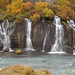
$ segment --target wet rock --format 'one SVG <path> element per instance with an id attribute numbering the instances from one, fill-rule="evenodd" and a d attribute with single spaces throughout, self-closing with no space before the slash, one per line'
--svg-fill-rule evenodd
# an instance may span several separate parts
<path id="1" fill-rule="evenodd" d="M 43 43 L 44 37 L 44 33 L 43 24 L 42 23 L 38 23 L 36 24 L 38 25 L 34 26 L 33 33 L 33 41 L 32 39 L 34 49 L 39 50 L 39 51 L 42 50 Z"/>
<path id="2" fill-rule="evenodd" d="M 55 25 L 53 24 L 51 25 L 50 26 L 50 27 L 48 31 L 46 40 L 45 47 L 45 51 L 47 51 L 47 52 L 51 50 L 51 46 L 54 44 L 55 38 Z"/>

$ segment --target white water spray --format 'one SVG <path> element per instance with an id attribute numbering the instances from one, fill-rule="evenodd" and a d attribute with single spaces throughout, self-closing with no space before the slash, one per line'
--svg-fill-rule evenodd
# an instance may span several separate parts
<path id="1" fill-rule="evenodd" d="M 61 54 L 62 53 L 66 53 L 64 52 L 63 51 L 63 42 L 62 44 L 63 40 L 64 34 L 63 24 L 62 26 L 61 21 L 59 17 L 57 16 L 54 17 L 54 22 L 53 22 L 55 26 L 56 31 L 55 32 L 55 43 L 52 45 L 51 52 L 47 52 L 50 53 L 55 53 L 53 54 L 57 53 Z"/>
<path id="2" fill-rule="evenodd" d="M 31 25 L 32 23 L 29 19 L 25 18 L 26 22 L 27 20 L 26 31 L 26 51 L 32 50 L 33 52 L 34 50 L 32 45 L 31 36 Z"/>
<path id="3" fill-rule="evenodd" d="M 1 37 L 0 39 L 3 45 L 3 50 L 1 51 L 0 52 L 2 52 L 6 49 L 9 49 L 9 52 L 13 52 L 13 50 L 11 48 L 11 43 L 10 36 L 14 31 L 14 26 L 15 28 L 14 24 L 15 26 L 15 20 L 13 23 L 11 26 L 12 27 L 10 27 L 8 19 L 4 19 L 6 20 L 0 25 L 0 33 L 3 37 L 3 40 Z"/>
<path id="4" fill-rule="evenodd" d="M 73 20 L 69 20 L 71 21 L 67 21 L 68 26 L 70 26 L 73 30 L 73 46 L 74 50 L 73 51 L 73 55 L 75 55 L 75 49 L 74 40 L 75 28 L 75 24 Z"/>

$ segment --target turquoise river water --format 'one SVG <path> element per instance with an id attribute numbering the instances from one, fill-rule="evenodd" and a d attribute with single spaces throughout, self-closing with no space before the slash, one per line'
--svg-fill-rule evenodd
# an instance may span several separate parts
<path id="1" fill-rule="evenodd" d="M 74 55 L 64 54 L 59 55 L 61 54 L 51 54 L 49 55 L 42 55 L 34 57 L 7 57 L 1 56 L 0 59 L 0 68 L 6 67 L 14 65 L 24 65 L 31 66 L 35 69 L 33 70 L 44 69 L 49 69 L 51 71 L 52 75 L 66 75 L 66 69 L 68 73 L 72 73 L 69 75 L 75 75 L 75 56 Z"/>

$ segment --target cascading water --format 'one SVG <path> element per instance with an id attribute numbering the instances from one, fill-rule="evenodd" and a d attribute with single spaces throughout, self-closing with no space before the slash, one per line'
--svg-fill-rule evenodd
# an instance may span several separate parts
<path id="1" fill-rule="evenodd" d="M 46 26 L 45 28 L 44 26 L 44 29 L 45 33 L 44 31 L 45 35 L 43 43 L 42 52 L 45 52 L 45 46 L 47 38 L 47 37 L 49 33 L 47 30 L 48 30 L 47 26 L 46 25 L 47 25 L 44 18 L 43 17 L 42 22 L 44 25 L 45 26 Z"/>
<path id="2" fill-rule="evenodd" d="M 34 50 L 32 45 L 31 36 L 31 25 L 32 23 L 29 19 L 25 18 L 26 22 L 27 20 L 26 31 L 26 51 L 32 50 L 33 52 Z"/>
<path id="3" fill-rule="evenodd" d="M 73 20 L 69 20 L 71 21 L 67 21 L 67 23 L 75 32 L 75 24 Z"/>
<path id="4" fill-rule="evenodd" d="M 73 51 L 73 55 L 75 55 L 75 42 L 74 38 L 75 34 L 75 24 L 73 20 L 69 20 L 71 21 L 67 21 L 68 26 L 70 26 L 73 30 L 73 46 L 74 50 Z"/>
<path id="5" fill-rule="evenodd" d="M 52 45 L 51 52 L 48 53 L 61 53 L 59 54 L 64 53 L 63 50 L 63 39 L 64 35 L 63 24 L 62 26 L 61 21 L 59 17 L 57 16 L 54 17 L 54 22 L 53 22 L 55 26 L 55 31 L 56 29 L 55 34 L 55 43 Z"/>
<path id="6" fill-rule="evenodd" d="M 47 28 L 45 26 L 45 35 L 43 43 L 42 52 L 45 52 L 45 48 L 46 40 L 48 35 L 47 32 Z M 42 22 L 44 25 L 45 23 L 44 24 L 45 20 L 45 19 L 43 17 Z"/>
<path id="7" fill-rule="evenodd" d="M 46 52 L 45 51 L 44 48 L 45 50 L 45 45 L 47 37 L 47 33 L 44 39 L 43 46 L 42 52 Z"/>
<path id="8" fill-rule="evenodd" d="M 3 50 L 1 51 L 0 52 L 2 52 L 6 49 L 9 49 L 9 52 L 13 52 L 13 49 L 12 51 L 11 47 L 10 34 L 12 34 L 14 30 L 15 20 L 13 23 L 11 26 L 12 27 L 10 27 L 8 19 L 4 19 L 6 20 L 0 25 L 0 33 L 3 37 L 3 40 L 1 37 L 0 39 L 3 45 Z"/>

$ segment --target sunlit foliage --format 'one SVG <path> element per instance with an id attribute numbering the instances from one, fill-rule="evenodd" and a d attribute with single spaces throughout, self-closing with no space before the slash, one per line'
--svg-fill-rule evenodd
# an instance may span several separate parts
<path id="1" fill-rule="evenodd" d="M 34 8 L 36 12 L 41 16 L 39 17 L 53 17 L 53 13 L 51 9 L 50 8 L 51 4 L 48 2 L 43 2 L 39 1 L 37 4 L 36 2 Z"/>
<path id="2" fill-rule="evenodd" d="M 9 18 L 9 20 L 10 20 L 14 19 L 14 18 L 18 19 L 15 21 L 23 22 L 23 18 L 25 17 L 29 18 L 34 22 L 38 22 L 38 21 L 42 19 L 40 18 L 47 18 L 51 19 L 55 16 L 53 15 L 57 15 L 64 21 L 65 21 L 69 19 L 73 19 L 75 22 L 75 0 L 55 0 L 52 5 L 50 2 L 41 2 L 41 1 L 33 3 L 31 2 L 24 2 L 24 0 L 12 0 L 9 4 L 9 0 L 0 0 L 0 11 L 1 15 L 0 20 L 4 20 L 5 18 Z M 11 18 L 9 17 L 12 17 L 12 19 Z"/>
<path id="3" fill-rule="evenodd" d="M 19 14 L 23 12 L 23 10 L 22 6 L 23 0 L 14 0 L 10 3 L 12 4 L 7 5 L 7 11 L 11 12 L 16 15 L 17 14 Z"/>
<path id="4" fill-rule="evenodd" d="M 0 0 L 0 9 L 6 6 L 9 2 L 9 0 Z"/>
<path id="5" fill-rule="evenodd" d="M 54 2 L 53 9 L 54 13 L 59 16 L 62 20 L 73 19 L 74 19 L 74 13 L 75 13 L 73 9 L 72 11 L 71 4 L 72 0 L 71 2 L 68 0 L 57 0 Z"/>
<path id="6" fill-rule="evenodd" d="M 26 2 L 22 4 L 22 8 L 25 10 L 30 10 L 33 6 L 34 5 L 30 2 Z"/>
<path id="7" fill-rule="evenodd" d="M 50 71 L 46 70 L 42 70 L 34 71 L 32 67 L 24 66 L 18 65 L 14 65 L 16 66 L 7 67 L 9 68 L 4 68 L 1 70 L 0 71 L 0 75 L 52 75 Z"/>
<path id="8" fill-rule="evenodd" d="M 30 16 L 31 20 L 34 22 L 38 22 L 40 18 L 40 15 L 37 13 L 36 13 L 32 16 Z"/>

